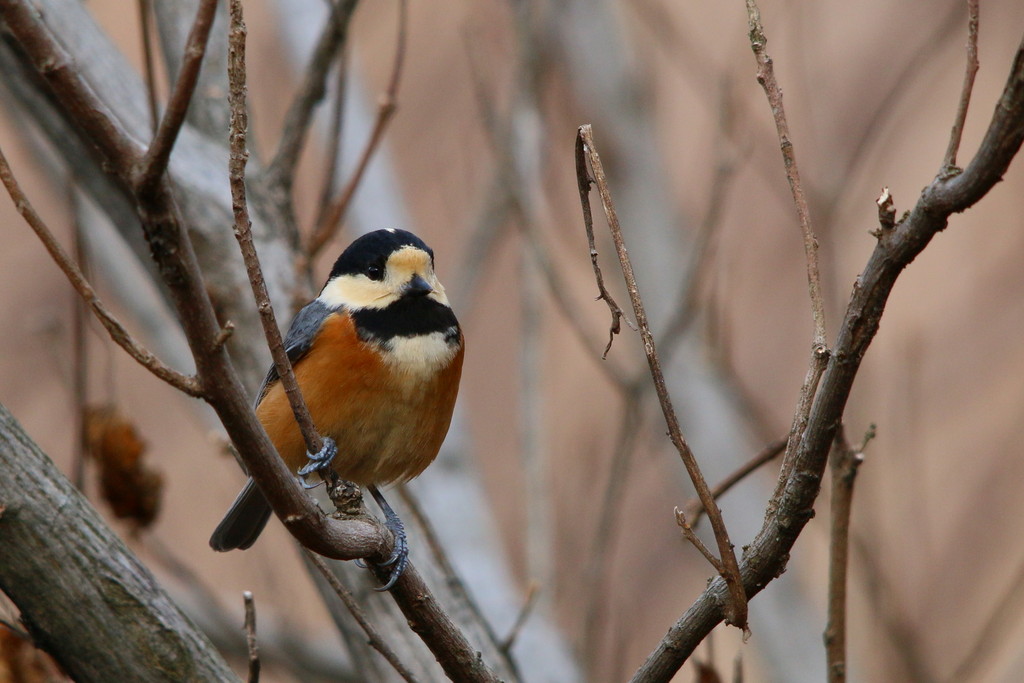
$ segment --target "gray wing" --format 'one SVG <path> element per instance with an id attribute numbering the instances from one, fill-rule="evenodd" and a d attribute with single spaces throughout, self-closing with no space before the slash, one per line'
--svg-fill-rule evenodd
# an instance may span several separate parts
<path id="1" fill-rule="evenodd" d="M 325 319 L 332 313 L 336 312 L 335 308 L 330 308 L 318 299 L 315 299 L 300 310 L 293 320 L 284 340 L 285 350 L 290 361 L 293 365 L 305 355 L 311 347 Z M 254 406 L 258 406 L 273 383 L 280 379 L 275 365 L 272 363 L 257 395 Z"/>

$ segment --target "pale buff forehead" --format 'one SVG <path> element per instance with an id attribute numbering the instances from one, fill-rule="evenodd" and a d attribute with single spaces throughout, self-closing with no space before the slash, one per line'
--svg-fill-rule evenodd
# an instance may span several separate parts
<path id="1" fill-rule="evenodd" d="M 430 255 L 421 249 L 410 245 L 405 245 L 390 255 L 388 259 L 388 268 L 401 272 L 422 271 L 426 271 L 430 266 Z"/>

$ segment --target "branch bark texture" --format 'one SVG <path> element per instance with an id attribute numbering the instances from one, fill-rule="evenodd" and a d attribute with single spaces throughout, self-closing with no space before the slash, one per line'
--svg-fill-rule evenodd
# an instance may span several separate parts
<path id="1" fill-rule="evenodd" d="M 0 568 L 0 589 L 19 607 L 22 620 L 37 644 L 57 660 L 75 681 L 221 681 L 237 679 L 211 643 L 177 607 L 145 567 L 102 520 L 97 512 L 25 433 L 7 409 L 0 405 L 0 545 L 4 549 Z"/>

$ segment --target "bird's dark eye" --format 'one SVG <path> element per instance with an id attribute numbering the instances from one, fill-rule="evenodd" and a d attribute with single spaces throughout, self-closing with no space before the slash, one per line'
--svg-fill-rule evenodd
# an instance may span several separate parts
<path id="1" fill-rule="evenodd" d="M 384 273 L 384 267 L 379 264 L 371 264 L 365 269 L 365 273 L 368 278 L 372 280 L 379 281 L 383 279 Z"/>

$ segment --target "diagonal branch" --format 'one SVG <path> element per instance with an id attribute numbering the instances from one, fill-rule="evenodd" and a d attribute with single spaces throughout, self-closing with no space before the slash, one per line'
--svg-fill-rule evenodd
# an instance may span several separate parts
<path id="1" fill-rule="evenodd" d="M 806 522 L 811 518 L 833 438 L 863 358 L 876 333 L 889 296 L 900 273 L 927 246 L 932 238 L 947 226 L 949 215 L 969 209 L 999 182 L 1024 141 L 1024 39 L 1014 58 L 1009 78 L 978 152 L 962 173 L 948 173 L 944 170 L 923 190 L 913 211 L 880 238 L 855 284 L 833 352 L 829 358 L 803 434 L 776 506 L 768 512 L 762 530 L 747 548 L 741 567 L 742 580 L 749 596 L 757 594 L 785 570 L 790 551 Z M 669 681 L 703 638 L 727 615 L 723 606 L 729 591 L 723 580 L 715 580 L 681 617 L 632 678 L 634 682 Z"/>
<path id="2" fill-rule="evenodd" d="M 823 298 L 821 289 L 817 255 L 818 244 L 813 229 L 806 197 L 801 183 L 793 145 L 790 136 L 782 99 L 782 91 L 775 78 L 772 59 L 765 50 L 767 41 L 755 0 L 746 0 L 750 42 L 758 65 L 757 79 L 765 91 L 775 122 L 787 177 L 796 207 L 803 237 L 807 267 L 808 284 L 814 323 L 814 335 L 813 348 L 826 349 L 826 330 Z"/>
<path id="3" fill-rule="evenodd" d="M 171 153 L 183 124 L 195 89 L 213 22 L 218 0 L 202 0 L 185 47 L 183 62 L 163 117 L 160 122 L 151 144 L 140 164 L 136 180 L 143 195 L 151 190 L 151 186 L 157 182 L 166 170 Z M 148 25 L 144 29 L 148 33 Z M 151 61 L 147 56 L 147 63 Z"/>
<path id="4" fill-rule="evenodd" d="M 716 567 L 729 587 L 730 598 L 727 609 L 727 622 L 747 631 L 747 600 L 742 583 L 734 550 L 722 517 L 695 457 L 684 438 L 669 395 L 653 338 L 611 197 L 601 160 L 595 146 L 590 124 L 579 127 L 576 143 L 577 164 L 584 159 L 590 163 L 619 259 L 639 329 L 652 378 L 667 425 L 670 439 L 679 454 L 709 517 L 721 557 Z M 585 218 L 589 205 L 589 191 L 582 191 L 587 184 L 587 167 L 578 165 L 576 170 L 580 185 Z M 592 221 L 586 221 L 588 232 L 592 234 Z"/>
<path id="5" fill-rule="evenodd" d="M 267 170 L 268 175 L 286 189 L 290 189 L 304 140 L 312 122 L 313 112 L 325 94 L 327 76 L 337 54 L 347 40 L 348 27 L 358 0 L 330 0 L 328 14 L 323 31 L 315 47 L 303 81 L 286 115 L 278 147 Z"/>
<path id="6" fill-rule="evenodd" d="M 182 374 L 165 365 L 133 337 L 105 306 L 78 267 L 66 254 L 21 189 L 2 151 L 0 151 L 0 178 L 7 189 L 18 211 L 43 243 L 50 255 L 67 277 L 69 281 L 109 334 L 112 340 L 120 346 L 134 359 L 158 378 L 192 397 L 203 397 L 203 388 L 196 377 Z"/>

